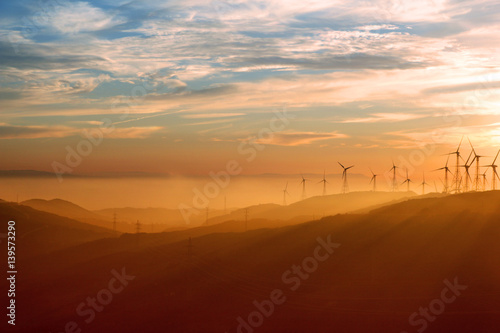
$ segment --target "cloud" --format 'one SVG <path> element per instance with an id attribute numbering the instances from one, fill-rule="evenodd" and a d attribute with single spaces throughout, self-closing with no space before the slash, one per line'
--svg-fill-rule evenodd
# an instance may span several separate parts
<path id="1" fill-rule="evenodd" d="M 89 32 L 101 30 L 120 24 L 125 22 L 124 19 L 105 12 L 104 10 L 93 6 L 87 2 L 82 2 L 78 1 L 74 2 L 64 1 L 57 1 L 56 5 L 45 11 L 47 17 L 45 21 L 46 25 L 55 29 L 65 34 L 73 34 L 83 32 Z"/>
<path id="2" fill-rule="evenodd" d="M 13 126 L 5 124 L 0 124 L 0 139 L 27 139 L 50 138 L 57 138 L 69 136 L 75 134 L 75 130 L 68 127 L 58 127 L 36 126 Z"/>
<path id="3" fill-rule="evenodd" d="M 406 69 L 420 67 L 425 67 L 431 64 L 420 62 L 407 61 L 392 55 L 374 55 L 359 53 L 339 55 L 331 55 L 319 58 L 305 58 L 299 59 L 279 57 L 242 58 L 234 58 L 232 61 L 242 64 L 246 66 L 251 65 L 257 66 L 268 65 L 292 66 L 298 69 L 332 70 L 337 69 L 347 70 L 352 69 Z"/>
<path id="4" fill-rule="evenodd" d="M 36 22 L 36 30 L 27 34 L 27 24 L 20 18 L 5 20 L 0 24 L 0 98 L 2 102 L 2 117 L 47 117 L 43 123 L 71 124 L 68 118 L 91 114 L 108 116 L 115 101 L 121 102 L 115 111 L 125 110 L 131 114 L 152 114 L 182 110 L 184 119 L 200 119 L 199 125 L 213 126 L 214 136 L 222 136 L 224 128 L 215 121 L 245 114 L 245 130 L 252 132 L 259 124 L 254 115 L 269 113 L 272 106 L 285 105 L 311 114 L 302 133 L 277 135 L 275 142 L 313 142 L 327 131 L 323 126 L 338 118 L 344 123 L 359 123 L 408 122 L 400 125 L 410 126 L 415 119 L 443 113 L 463 101 L 452 93 L 480 89 L 498 89 L 498 79 L 482 86 L 481 75 L 496 73 L 500 26 L 497 22 L 499 7 L 494 1 L 454 1 L 430 0 L 419 3 L 381 0 L 362 2 L 308 0 L 238 1 L 185 0 L 134 2 L 72 2 L 59 0 L 46 10 L 46 22 Z M 495 113 L 500 102 L 492 93 L 481 105 L 467 111 L 473 113 Z M 122 133 L 124 137 L 142 137 L 156 130 L 137 129 Z M 44 128 L 28 128 L 23 136 L 46 136 Z M 38 8 L 28 6 L 27 20 L 37 17 Z M 375 105 L 361 114 L 358 105 Z M 165 118 L 149 124 L 169 126 Z M 63 127 L 57 135 L 69 135 Z M 182 130 L 195 131 L 194 127 L 184 126 Z M 244 126 L 234 121 L 234 127 Z"/>
<path id="5" fill-rule="evenodd" d="M 216 118 L 233 117 L 245 115 L 245 113 L 208 113 L 204 114 L 189 114 L 181 115 L 182 118 L 191 119 L 210 118 Z"/>
<path id="6" fill-rule="evenodd" d="M 387 122 L 397 122 L 411 120 L 426 117 L 427 115 L 418 114 L 402 113 L 376 113 L 378 114 L 373 114 L 369 117 L 359 118 L 355 118 L 338 121 L 338 123 L 366 123 Z"/>
<path id="7" fill-rule="evenodd" d="M 138 127 L 118 128 L 114 129 L 111 133 L 106 135 L 107 138 L 120 139 L 142 139 L 147 138 L 154 134 L 164 130 L 164 127 L 156 126 L 152 126 L 148 127 Z"/>
<path id="8" fill-rule="evenodd" d="M 272 137 L 268 138 L 259 139 L 254 141 L 259 144 L 263 144 L 285 146 L 293 146 L 308 145 L 313 143 L 317 141 L 329 140 L 330 139 L 347 138 L 347 135 L 336 132 L 325 133 L 307 132 L 297 132 L 290 131 L 286 132 L 281 132 L 273 133 Z"/>
<path id="9" fill-rule="evenodd" d="M 61 52 L 64 48 L 58 47 L 46 46 L 42 45 L 26 44 L 23 45 L 21 51 L 16 53 L 11 43 L 0 40 L 0 68 L 7 68 L 11 67 L 23 70 L 31 70 L 36 69 L 43 70 L 66 69 L 90 68 L 97 67 L 98 63 L 106 60 L 97 55 L 72 54 L 65 51 Z"/>
<path id="10" fill-rule="evenodd" d="M 494 89 L 500 89 L 500 81 L 492 81 L 480 80 L 482 81 L 471 83 L 452 85 L 440 86 L 426 89 L 422 90 L 422 93 L 427 94 L 432 94 L 455 93 L 471 91 L 485 90 Z"/>
<path id="11" fill-rule="evenodd" d="M 62 126 L 14 126 L 3 123 L 4 124 L 0 124 L 0 139 L 30 139 L 53 138 L 60 138 L 74 136 L 83 136 L 83 131 L 88 129 L 77 128 Z M 151 126 L 149 127 L 136 127 L 114 128 L 112 132 L 106 134 L 104 138 L 123 139 L 144 139 L 164 129 L 163 127 L 155 126 Z"/>

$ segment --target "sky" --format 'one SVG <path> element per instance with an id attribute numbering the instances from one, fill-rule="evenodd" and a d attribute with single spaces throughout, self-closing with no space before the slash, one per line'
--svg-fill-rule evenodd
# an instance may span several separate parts
<path id="1" fill-rule="evenodd" d="M 500 145 L 500 69 L 500 3 L 496 1 L 388 0 L 360 1 L 332 0 L 209 1 L 205 0 L 159 1 L 66 1 L 62 0 L 30 1 L 0 1 L 0 170 L 40 170 L 64 175 L 77 174 L 138 172 L 190 176 L 225 170 L 229 161 L 236 160 L 241 168 L 240 173 L 249 175 L 341 172 L 338 162 L 357 165 L 358 173 L 369 175 L 369 169 L 388 171 L 393 162 L 415 173 L 440 167 L 446 162 L 443 155 L 456 149 L 463 135 L 468 137 L 482 155 L 493 156 Z M 469 143 L 464 140 L 463 156 L 468 156 Z"/>

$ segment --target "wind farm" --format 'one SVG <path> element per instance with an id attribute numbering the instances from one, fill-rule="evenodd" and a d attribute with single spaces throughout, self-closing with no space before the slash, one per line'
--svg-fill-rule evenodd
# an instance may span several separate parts
<path id="1" fill-rule="evenodd" d="M 0 1 L 0 257 L 4 274 L 0 289 L 0 332 L 11 333 L 325 333 L 487 333 L 500 331 L 500 175 L 498 171 L 500 152 L 500 4 L 493 0 L 470 1 L 222 0 L 113 1 L 105 0 Z"/>
<path id="2" fill-rule="evenodd" d="M 497 182 L 500 178 L 498 174 L 496 162 L 500 153 L 500 149 L 498 150 L 491 163 L 486 165 L 481 165 L 482 158 L 487 158 L 487 156 L 477 155 L 471 140 L 467 139 L 470 145 L 470 149 L 466 150 L 462 145 L 464 138 L 463 136 L 458 145 L 456 150 L 442 155 L 446 159 L 443 159 L 444 166 L 431 170 L 427 170 L 428 173 L 438 172 L 438 178 L 442 187 L 435 186 L 435 193 L 452 194 L 493 190 L 497 190 Z M 365 168 L 370 174 L 366 178 L 366 184 L 364 188 L 360 186 L 358 191 L 370 190 L 377 193 L 377 177 L 383 176 L 386 184 L 386 190 L 397 192 L 401 190 L 402 185 L 409 193 L 413 182 L 407 166 L 404 170 L 404 173 L 400 174 L 401 168 L 392 160 L 392 166 L 387 173 L 380 175 L 374 173 L 371 168 Z M 341 162 L 337 162 L 342 169 L 341 174 L 330 174 L 330 177 L 336 178 L 340 178 L 340 191 L 336 193 L 344 194 L 349 193 L 348 171 L 355 165 L 345 166 Z M 327 192 L 327 184 L 331 184 L 326 179 L 326 168 L 321 179 L 316 184 L 322 184 L 322 190 L 321 195 L 325 196 Z M 303 200 L 307 198 L 306 191 L 306 181 L 311 180 L 300 174 L 302 190 L 300 198 Z M 422 171 L 422 181 L 418 187 L 421 188 L 421 194 L 431 193 L 426 191 L 426 186 L 429 186 L 425 178 L 426 171 Z M 455 156 L 455 161 L 454 165 L 450 165 L 450 156 Z M 470 173 L 471 166 L 475 170 L 474 177 Z M 316 175 L 308 174 L 308 178 Z M 462 156 L 469 156 L 466 160 Z M 318 195 L 318 189 L 314 192 Z M 284 206 L 286 201 L 283 200 Z"/>

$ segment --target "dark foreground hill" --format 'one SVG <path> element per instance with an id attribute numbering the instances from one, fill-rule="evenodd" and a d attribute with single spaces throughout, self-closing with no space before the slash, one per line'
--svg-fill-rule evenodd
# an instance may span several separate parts
<path id="1" fill-rule="evenodd" d="M 69 250 L 59 251 L 26 267 L 19 277 L 18 318 L 17 332 L 63 332 L 67 331 L 98 332 L 398 332 L 496 332 L 500 324 L 500 264 L 500 191 L 457 195 L 440 198 L 416 199 L 377 209 L 367 214 L 344 214 L 293 226 L 237 232 L 215 233 L 174 242 L 168 232 L 160 235 L 123 236 L 120 240 L 112 239 L 88 243 Z M 73 260 L 75 248 L 81 255 L 77 263 Z M 118 246 L 119 250 L 100 251 Z M 120 243 L 128 239 L 125 247 Z"/>

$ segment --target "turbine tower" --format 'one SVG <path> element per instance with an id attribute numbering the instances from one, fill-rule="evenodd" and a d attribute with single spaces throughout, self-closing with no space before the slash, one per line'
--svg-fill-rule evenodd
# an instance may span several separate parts
<path id="1" fill-rule="evenodd" d="M 398 167 L 392 161 L 393 165 L 392 168 L 388 171 L 392 172 L 391 171 L 393 172 L 392 186 L 392 190 L 393 192 L 397 191 L 397 184 L 396 175 L 396 171 Z"/>
<path id="2" fill-rule="evenodd" d="M 469 169 L 471 167 L 474 160 L 474 159 L 468 164 L 469 161 L 472 155 L 472 150 L 467 160 L 464 165 L 461 165 L 461 167 L 464 167 L 465 171 L 465 177 L 464 188 L 464 192 L 468 192 L 469 190 L 469 181 L 472 181 L 472 178 L 470 174 Z"/>
<path id="3" fill-rule="evenodd" d="M 482 191 L 486 191 L 487 177 L 487 170 L 485 170 L 485 171 L 482 175 Z"/>
<path id="4" fill-rule="evenodd" d="M 479 188 L 481 184 L 480 175 L 480 158 L 486 156 L 481 156 L 476 154 L 475 150 L 472 145 L 469 139 L 469 142 L 470 144 L 475 157 L 474 158 L 476 162 L 476 170 L 475 181 L 474 186 L 476 191 L 479 191 Z"/>
<path id="5" fill-rule="evenodd" d="M 376 192 L 376 179 L 377 175 L 373 173 L 373 172 L 370 168 L 371 174 L 372 172 L 372 177 L 369 184 L 371 184 L 373 181 L 373 187 L 372 191 Z"/>
<path id="6" fill-rule="evenodd" d="M 302 180 L 301 179 L 302 189 L 302 200 L 306 198 L 306 181 L 310 179 L 303 178 L 305 177 L 301 174 Z"/>
<path id="7" fill-rule="evenodd" d="M 455 193 L 460 193 L 461 175 L 459 168 L 460 166 L 460 160 L 461 156 L 460 153 L 460 149 L 463 139 L 463 135 L 462 137 L 456 151 L 450 153 L 447 155 L 455 155 L 456 157 L 455 172 L 453 179 L 452 186 L 454 189 Z"/>
<path id="8" fill-rule="evenodd" d="M 408 169 L 406 169 L 406 178 L 403 182 L 402 184 L 403 186 L 406 182 L 407 186 L 407 192 L 410 192 L 410 183 L 412 182 L 410 178 L 409 180 L 408 171 Z"/>
<path id="9" fill-rule="evenodd" d="M 288 183 L 289 182 L 287 182 L 285 187 L 283 191 L 282 189 L 283 193 L 283 205 L 285 206 L 287 205 L 286 200 L 286 196 L 289 195 L 290 195 L 288 191 L 287 192 Z"/>
<path id="10" fill-rule="evenodd" d="M 448 162 L 449 156 L 444 167 L 435 170 L 433 171 L 444 170 L 445 174 L 444 181 L 443 186 L 444 184 L 444 188 L 443 192 L 448 194 L 449 190 L 448 174 L 449 172 L 452 176 L 453 174 L 450 170 L 448 166 Z"/>
<path id="11" fill-rule="evenodd" d="M 319 182 L 317 183 L 323 183 L 323 194 L 321 195 L 325 196 L 326 194 L 326 184 L 329 183 L 326 179 L 326 171 L 324 171 L 324 175 L 323 179 Z"/>
<path id="12" fill-rule="evenodd" d="M 484 166 L 487 167 L 491 167 L 492 169 L 492 175 L 491 188 L 492 190 L 496 190 L 496 179 L 499 179 L 500 181 L 500 178 L 496 170 L 498 166 L 496 165 L 495 164 L 497 158 L 500 152 L 500 149 L 497 153 L 497 154 L 491 165 Z"/>
<path id="13" fill-rule="evenodd" d="M 343 168 L 342 177 L 343 183 L 342 181 L 342 186 L 341 193 L 345 194 L 345 193 L 349 192 L 348 184 L 347 179 L 347 170 L 355 166 L 353 165 L 348 167 L 344 167 L 340 162 L 337 163 Z"/>
<path id="14" fill-rule="evenodd" d="M 425 178 L 425 173 L 423 173 L 423 179 L 421 184 L 419 185 L 422 186 L 422 195 L 426 194 L 425 193 L 425 186 L 430 184 L 426 183 Z"/>

